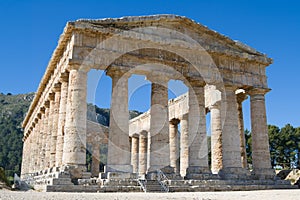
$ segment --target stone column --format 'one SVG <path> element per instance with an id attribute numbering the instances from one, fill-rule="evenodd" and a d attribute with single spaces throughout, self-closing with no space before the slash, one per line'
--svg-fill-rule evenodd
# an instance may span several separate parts
<path id="1" fill-rule="evenodd" d="M 56 166 L 56 152 L 57 140 L 58 122 L 59 112 L 61 93 L 61 85 L 62 84 L 58 83 L 54 85 L 53 92 L 55 92 L 54 105 L 53 111 L 52 130 L 51 140 L 50 155 L 50 167 L 52 167 Z"/>
<path id="2" fill-rule="evenodd" d="M 37 118 L 35 120 L 35 124 L 33 138 L 33 172 L 37 172 L 38 170 L 39 151 L 39 138 L 40 132 L 39 134 L 40 122 L 40 114 L 37 114 Z"/>
<path id="3" fill-rule="evenodd" d="M 181 131 L 180 140 L 180 175 L 183 177 L 187 176 L 186 175 L 186 171 L 188 167 L 189 152 L 189 148 L 188 131 L 188 114 L 184 114 L 180 120 Z"/>
<path id="4" fill-rule="evenodd" d="M 271 167 L 269 144 L 267 124 L 266 114 L 265 101 L 265 95 L 270 89 L 262 89 L 256 88 L 249 91 L 250 96 L 251 116 L 251 122 L 252 144 L 252 157 L 253 169 L 252 173 L 256 178 L 263 179 L 270 178 L 274 178 L 275 174 L 274 170 Z"/>
<path id="5" fill-rule="evenodd" d="M 223 161 L 222 159 L 223 168 L 220 172 L 221 177 L 226 179 L 241 178 L 248 175 L 248 171 L 242 168 L 240 146 L 240 132 L 238 123 L 239 123 L 237 104 L 237 98 L 235 92 L 237 88 L 234 86 L 227 85 L 225 88 L 225 94 L 224 98 L 225 108 L 225 113 L 221 114 L 224 116 L 224 121 L 222 133 L 222 139 Z"/>
<path id="6" fill-rule="evenodd" d="M 240 146 L 241 158 L 242 166 L 243 168 L 247 168 L 247 160 L 246 145 L 245 136 L 244 127 L 243 110 L 242 106 L 242 102 L 247 99 L 247 95 L 244 93 L 242 92 L 237 94 L 237 98 L 238 116 L 239 119 L 238 124 L 240 136 Z"/>
<path id="7" fill-rule="evenodd" d="M 144 131 L 140 133 L 139 138 L 139 160 L 138 158 L 139 164 L 138 171 L 140 175 L 144 175 L 146 173 L 147 169 L 147 150 L 148 144 L 147 144 L 148 139 L 147 135 L 149 134 L 145 131 Z"/>
<path id="8" fill-rule="evenodd" d="M 220 103 L 214 103 L 216 104 L 210 106 L 211 122 L 211 169 L 212 173 L 217 174 L 222 168 L 222 161 L 223 157 L 222 152 L 222 127 L 221 118 Z"/>
<path id="9" fill-rule="evenodd" d="M 156 170 L 166 168 L 164 167 L 170 166 L 170 158 L 169 135 L 169 128 L 168 105 L 168 80 L 164 75 L 160 75 L 153 77 L 146 77 L 152 82 L 151 93 L 151 103 L 150 116 L 151 114 L 150 123 L 151 144 L 150 149 L 150 168 L 148 169 L 148 173 L 156 173 Z M 172 173 L 169 169 L 168 173 Z"/>
<path id="10" fill-rule="evenodd" d="M 139 160 L 138 162 L 139 152 L 139 135 L 135 134 L 133 134 L 131 138 L 132 138 L 131 153 L 131 164 L 133 168 L 133 173 L 137 173 L 138 171 L 138 169 L 139 165 L 138 167 Z"/>
<path id="11" fill-rule="evenodd" d="M 28 171 L 29 173 L 33 173 L 34 171 L 34 162 L 33 157 L 34 159 L 33 155 L 34 157 L 34 145 L 33 147 L 34 143 L 33 135 L 34 131 L 33 133 L 33 127 L 31 127 L 30 132 L 28 139 L 29 139 L 29 144 L 30 148 L 28 156 Z"/>
<path id="12" fill-rule="evenodd" d="M 205 101 L 204 90 L 205 82 L 196 81 L 198 82 L 189 82 L 191 85 L 189 89 L 189 118 L 188 123 L 189 129 L 188 127 L 189 141 L 189 165 L 187 171 L 187 178 L 197 179 L 203 177 L 199 174 L 207 173 L 211 173 L 208 166 L 208 149 L 207 145 L 206 122 L 206 118 Z"/>
<path id="13" fill-rule="evenodd" d="M 87 73 L 88 69 L 80 68 L 71 68 L 69 74 L 68 100 L 66 114 L 65 131 L 63 153 L 63 165 L 72 166 L 73 170 L 71 173 L 74 178 L 81 178 L 86 169 L 86 128 L 87 106 L 86 102 L 87 84 Z"/>
<path id="14" fill-rule="evenodd" d="M 92 145 L 92 160 L 91 169 L 92 177 L 98 177 L 99 175 L 99 171 L 100 171 L 99 167 L 100 163 L 100 142 L 94 142 Z"/>
<path id="15" fill-rule="evenodd" d="M 64 130 L 66 118 L 66 112 L 68 93 L 68 85 L 69 75 L 68 73 L 65 73 L 61 74 L 60 83 L 61 81 L 61 95 L 58 120 L 57 140 L 56 153 L 56 166 L 61 166 L 62 164 L 63 151 L 64 141 L 64 134 L 65 134 Z"/>
<path id="16" fill-rule="evenodd" d="M 107 165 L 104 172 L 121 172 L 132 173 L 132 166 L 130 163 L 130 153 L 129 132 L 129 122 L 128 99 L 128 80 L 129 76 L 125 73 L 121 71 L 110 69 L 107 73 L 112 79 L 112 92 L 111 101 L 110 116 L 109 137 L 108 146 Z"/>
<path id="17" fill-rule="evenodd" d="M 50 140 L 49 133 L 49 121 L 50 105 L 50 101 L 46 101 L 44 105 L 45 107 L 45 117 L 43 131 L 44 132 L 43 143 L 42 153 L 43 163 L 42 170 L 46 169 L 49 166 L 50 150 L 48 141 Z"/>
<path id="18" fill-rule="evenodd" d="M 35 160 L 35 164 L 34 171 L 37 172 L 40 170 L 40 165 L 39 167 L 40 159 L 40 151 L 39 147 L 41 142 L 42 142 L 41 135 L 42 137 L 41 133 L 40 128 L 41 130 L 41 113 L 39 113 L 38 112 L 36 121 L 36 125 L 35 130 L 36 128 L 35 135 L 35 154 L 34 152 Z"/>
<path id="19" fill-rule="evenodd" d="M 178 137 L 178 129 L 179 119 L 172 119 L 169 123 L 169 130 L 170 148 L 170 166 L 173 167 L 176 174 L 179 174 L 179 154 Z"/>
<path id="20" fill-rule="evenodd" d="M 55 106 L 55 93 L 50 93 L 49 96 L 49 104 L 50 102 L 49 109 L 48 126 L 47 138 L 46 143 L 46 168 L 48 168 L 52 167 L 52 164 L 55 157 L 54 158 L 51 154 L 52 146 L 51 148 L 52 143 L 53 125 L 54 112 Z"/>
<path id="21" fill-rule="evenodd" d="M 28 169 L 29 161 L 28 163 L 29 153 L 29 149 L 28 140 L 29 142 L 27 135 L 26 137 L 27 133 L 26 133 L 23 139 L 23 151 L 22 158 L 21 175 L 21 179 L 25 179 L 28 173 Z"/>
<path id="22" fill-rule="evenodd" d="M 40 110 L 41 114 L 40 127 L 40 136 L 39 149 L 39 153 L 38 155 L 40 159 L 39 160 L 38 167 L 39 165 L 39 171 L 43 170 L 44 160 L 44 158 L 43 145 L 45 141 L 44 142 L 45 134 L 44 129 L 45 113 L 45 107 L 41 107 Z"/>

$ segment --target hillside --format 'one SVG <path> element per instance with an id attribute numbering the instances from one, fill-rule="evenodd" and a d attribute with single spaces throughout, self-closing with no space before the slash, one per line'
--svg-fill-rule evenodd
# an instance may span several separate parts
<path id="1" fill-rule="evenodd" d="M 14 173 L 20 174 L 20 170 L 22 154 L 23 142 L 22 144 L 23 131 L 21 127 L 21 124 L 32 101 L 35 93 L 13 95 L 9 93 L 7 94 L 0 93 L 0 154 L 0 167 L 4 168 L 6 176 L 11 179 L 14 175 Z M 107 126 L 109 125 L 109 109 L 103 109 L 88 103 L 88 109 L 87 116 L 88 120 L 94 121 Z M 142 113 L 136 111 L 130 111 L 130 118 L 137 116 Z"/>

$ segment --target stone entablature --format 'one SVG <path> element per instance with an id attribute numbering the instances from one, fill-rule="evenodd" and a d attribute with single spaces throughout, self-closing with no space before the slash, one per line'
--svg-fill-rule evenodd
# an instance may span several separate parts
<path id="1" fill-rule="evenodd" d="M 243 140 L 241 130 L 243 130 L 241 99 L 237 91 L 241 90 L 251 98 L 251 118 L 253 138 L 253 175 L 257 178 L 271 178 L 274 174 L 269 162 L 268 139 L 264 96 L 268 90 L 265 68 L 273 62 L 266 55 L 207 28 L 187 18 L 173 15 L 157 15 L 140 17 L 127 17 L 116 19 L 88 20 L 78 20 L 67 24 L 49 63 L 34 99 L 23 122 L 24 134 L 22 177 L 44 171 L 60 170 L 68 172 L 73 180 L 91 176 L 86 171 L 86 145 L 92 142 L 94 158 L 99 157 L 99 141 L 106 140 L 108 145 L 107 163 L 104 174 L 100 175 L 101 179 L 135 178 L 135 173 L 146 174 L 150 177 L 156 177 L 156 170 L 164 169 L 169 177 L 178 178 L 179 174 L 189 179 L 200 179 L 211 175 L 208 162 L 206 135 L 206 112 L 211 112 L 213 159 L 213 172 L 217 172 L 225 179 L 232 177 L 248 177 L 249 173 L 242 162 Z M 86 102 L 87 88 L 87 74 L 91 69 L 104 70 L 112 80 L 112 94 L 109 130 L 87 121 L 87 106 Z M 128 103 L 128 78 L 133 74 L 145 75 L 151 83 L 151 107 L 150 111 L 129 122 Z M 189 89 L 189 94 L 168 102 L 168 83 L 171 79 L 183 81 Z M 180 153 L 176 135 L 179 121 L 181 126 Z M 99 160 L 94 159 L 92 174 L 96 177 Z M 132 136 L 130 145 L 128 135 Z M 182 162 L 175 160 L 179 156 Z M 103 133 L 109 132 L 108 137 Z"/>

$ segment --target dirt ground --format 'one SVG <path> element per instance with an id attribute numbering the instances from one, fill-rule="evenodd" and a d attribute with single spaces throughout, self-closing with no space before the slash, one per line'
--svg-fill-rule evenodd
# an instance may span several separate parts
<path id="1" fill-rule="evenodd" d="M 300 189 L 295 189 L 293 190 L 274 190 L 252 191 L 245 191 L 223 192 L 195 192 L 189 193 L 185 192 L 175 193 L 53 193 L 49 193 L 32 191 L 22 192 L 4 190 L 0 190 L 0 200 L 64 200 L 69 200 L 67 199 L 76 200 L 97 200 L 101 199 L 110 200 L 143 200 L 166 199 L 170 200 L 177 199 L 207 200 L 247 200 L 294 200 L 299 199 L 300 195 Z"/>

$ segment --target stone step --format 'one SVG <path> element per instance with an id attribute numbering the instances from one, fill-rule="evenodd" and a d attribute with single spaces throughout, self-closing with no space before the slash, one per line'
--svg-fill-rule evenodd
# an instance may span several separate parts
<path id="1" fill-rule="evenodd" d="M 165 192 L 164 190 L 158 181 L 154 180 L 148 180 L 146 183 L 146 191 L 149 192 Z"/>

